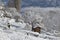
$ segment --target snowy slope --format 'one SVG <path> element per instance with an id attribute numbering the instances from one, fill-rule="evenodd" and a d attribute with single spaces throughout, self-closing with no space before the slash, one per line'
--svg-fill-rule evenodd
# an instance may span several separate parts
<path id="1" fill-rule="evenodd" d="M 34 40 L 35 39 L 35 40 L 47 40 L 47 39 L 40 38 L 38 37 L 37 39 L 36 37 L 32 36 L 26 34 L 29 33 L 29 31 L 22 30 L 23 26 L 25 25 L 20 22 L 20 26 L 18 25 L 18 23 L 15 22 L 13 22 L 13 20 L 11 20 L 9 18 L 0 18 L 0 40 Z M 12 29 L 11 28 L 9 29 L 7 28 L 7 22 L 10 22 L 11 24 Z M 16 27 L 16 28 L 13 28 L 13 27 L 15 27 L 15 26 L 19 26 L 20 28 L 19 29 Z M 32 33 L 31 31 L 30 33 Z M 5 27 L 6 27 L 6 30 Z M 8 21 L 7 21 L 8 20 Z M 15 24 L 15 25 L 14 24 Z M 13 26 L 12 26 L 13 25 Z M 21 27 L 22 27 L 22 28 Z"/>
<path id="2" fill-rule="evenodd" d="M 33 32 L 31 30 L 28 30 L 30 28 L 31 29 L 31 26 L 28 24 L 29 26 L 26 27 L 27 23 L 24 22 L 24 20 L 22 18 L 19 18 L 19 22 L 15 22 L 16 19 L 13 18 L 17 15 L 17 16 L 20 16 L 20 14 L 16 10 L 15 8 L 4 8 L 3 6 L 0 10 L 0 14 L 1 16 L 0 16 L 0 40 L 59 40 L 60 39 L 60 37 L 54 35 L 54 33 L 50 33 L 44 30 L 41 31 L 41 34 L 35 32 Z M 35 19 L 33 16 L 34 14 L 33 14 L 36 11 L 36 13 L 39 12 L 35 10 L 34 8 L 32 8 L 34 12 L 33 13 L 32 12 L 30 12 L 31 7 L 30 9 L 28 8 L 28 13 L 32 13 L 33 15 L 30 16 L 34 18 L 33 20 Z M 35 15 L 35 17 L 38 17 L 38 18 L 36 18 L 37 19 L 36 21 L 38 22 L 40 21 L 41 22 L 42 18 L 40 18 L 41 16 L 38 17 L 38 15 Z M 10 24 L 10 29 L 8 28 L 8 22 Z M 25 12 L 25 9 L 23 10 Z M 29 15 L 26 16 L 29 17 Z M 38 20 L 38 18 L 41 20 Z M 7 13 L 7 15 L 5 13 Z M 27 28 L 27 29 L 24 29 Z M 39 9 L 39 8 L 38 8 Z M 35 10 L 35 11 L 34 11 Z M 27 12 L 27 11 L 26 11 Z M 5 15 L 4 15 L 5 14 Z M 10 17 L 11 17 L 11 18 Z"/>
<path id="3" fill-rule="evenodd" d="M 0 14 L 1 16 L 0 16 L 0 40 L 34 40 L 35 39 L 35 40 L 47 40 L 42 38 L 36 38 L 37 37 L 29 36 L 29 35 L 28 36 L 26 32 L 20 31 L 23 28 L 27 25 L 23 22 L 23 20 L 19 22 L 15 22 L 15 19 L 12 19 L 7 17 L 3 17 L 3 16 L 5 12 L 4 12 L 4 10 L 3 11 L 1 7 Z M 15 10 L 13 8 L 12 9 L 10 7 L 11 11 L 8 9 L 8 11 L 7 10 L 5 10 L 7 14 L 10 15 L 10 12 L 11 14 L 14 13 Z M 11 27 L 10 29 L 7 27 L 7 23 L 10 23 Z M 14 11 L 13 10 L 14 10 Z M 11 11 L 12 11 L 12 12 Z M 19 28 L 19 29 L 18 29 Z"/>

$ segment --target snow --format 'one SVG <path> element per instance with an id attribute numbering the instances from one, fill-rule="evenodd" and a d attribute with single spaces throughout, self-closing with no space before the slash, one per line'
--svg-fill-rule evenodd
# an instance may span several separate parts
<path id="1" fill-rule="evenodd" d="M 40 7 L 26 7 L 26 8 L 22 8 L 22 11 L 24 15 L 23 16 L 26 22 L 31 22 L 37 18 L 36 23 L 38 19 L 43 21 L 39 21 L 41 26 L 42 25 L 42 27 L 47 29 L 47 31 L 50 31 L 50 32 L 54 30 L 56 30 L 56 31 L 60 31 L 60 8 L 54 8 L 54 7 L 50 8 L 49 7 L 48 8 L 40 8 Z M 35 17 L 36 15 L 38 15 L 38 17 Z M 39 17 L 41 18 L 39 19 Z M 43 10 L 43 11 L 42 10 Z M 42 18 L 42 19 L 41 19 Z M 41 22 L 42 22 L 42 23 Z M 43 25 L 42 24 L 43 24 Z"/>
<path id="2" fill-rule="evenodd" d="M 53 6 L 52 8 L 40 8 L 40 7 L 26 7 L 26 8 L 22 8 L 21 12 L 22 11 L 22 14 L 25 20 L 24 21 L 28 23 L 30 23 L 33 22 L 35 27 L 37 27 L 37 25 L 43 28 L 42 29 L 43 30 L 42 33 L 49 35 L 48 37 L 50 36 L 52 38 L 53 36 L 56 36 L 56 38 L 58 37 L 60 37 L 60 36 L 57 36 L 60 35 L 60 33 L 59 33 L 60 31 L 59 30 L 60 30 L 59 24 L 60 24 L 59 22 L 60 22 L 59 20 L 60 20 L 60 8 L 54 8 Z M 40 22 L 40 24 L 37 23 Z M 56 40 L 59 40 L 59 39 L 56 39 Z M 41 20 L 41 21 L 38 21 Z M 44 10 L 42 11 L 42 10 Z M 36 16 L 37 15 L 37 17 Z M 36 18 L 38 18 L 36 19 Z M 40 19 L 38 20 L 38 19 Z M 35 20 L 35 21 L 34 20 Z M 34 22 L 33 21 L 34 21 Z M 44 35 L 45 36 L 45 35 Z M 54 39 L 55 40 L 55 39 Z"/>
<path id="3" fill-rule="evenodd" d="M 54 35 L 54 33 L 47 32 L 45 29 L 44 30 L 42 29 L 40 34 L 36 32 L 31 31 L 32 30 L 32 26 L 31 23 L 33 20 L 36 20 L 34 21 L 34 26 L 39 26 L 41 27 L 44 28 L 44 24 L 43 23 L 40 23 L 43 20 L 43 17 L 41 17 L 40 15 L 34 15 L 34 13 L 36 14 L 38 11 L 35 13 L 36 10 L 34 8 L 32 8 L 33 10 L 32 12 L 30 11 L 30 9 L 28 9 L 29 11 L 28 12 L 29 14 L 25 15 L 25 17 L 27 16 L 28 17 L 26 20 L 26 22 L 25 22 L 25 19 L 23 20 L 23 19 L 21 19 L 20 17 L 19 22 L 15 22 L 16 19 L 13 18 L 17 15 L 17 16 L 20 16 L 20 14 L 16 10 L 15 8 L 7 8 L 7 9 L 5 9 L 5 12 L 3 10 L 0 10 L 0 12 L 1 14 L 0 14 L 1 16 L 0 16 L 0 40 L 59 40 L 60 39 L 60 37 L 57 36 L 57 37 Z M 7 13 L 7 15 L 11 16 L 12 18 L 9 18 L 9 17 L 5 17 L 3 16 L 4 15 L 4 13 Z M 7 25 L 8 25 L 8 23 L 10 24 L 10 30 Z M 31 15 L 31 12 L 33 15 Z M 28 18 L 30 18 L 29 20 Z M 28 22 L 28 23 L 25 23 Z M 25 9 L 24 10 L 25 11 Z M 32 18 L 34 18 L 32 19 Z M 27 20 L 28 19 L 28 21 Z M 4 8 L 3 8 L 4 9 Z M 39 8 L 38 9 L 39 9 Z M 47 9 L 48 10 L 48 9 Z M 35 10 L 35 11 L 34 10 Z M 45 11 L 46 11 L 46 10 Z M 33 11 L 34 11 L 34 12 Z M 30 15 L 29 15 L 30 14 Z M 39 17 L 38 16 L 39 16 Z M 30 22 L 29 22 L 30 21 Z M 38 22 L 39 22 L 39 23 Z M 40 25 L 39 25 L 40 24 Z"/>
<path id="4" fill-rule="evenodd" d="M 26 30 L 32 30 L 32 26 L 28 23 L 25 24 L 27 25 L 23 28 Z"/>
<path id="5" fill-rule="evenodd" d="M 3 31 L 0 31 L 1 36 L 0 34 L 0 40 L 46 40 L 46 39 L 33 37 L 34 36 L 27 35 L 21 32 L 17 32 L 9 30 L 12 32 L 10 33 L 11 32 L 7 33 Z"/>

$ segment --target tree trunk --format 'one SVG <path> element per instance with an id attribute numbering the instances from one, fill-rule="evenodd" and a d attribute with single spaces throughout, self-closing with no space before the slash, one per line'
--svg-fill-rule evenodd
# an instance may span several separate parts
<path id="1" fill-rule="evenodd" d="M 9 0 L 8 5 L 8 7 L 15 7 L 16 8 L 18 12 L 20 12 L 21 4 L 21 0 Z"/>

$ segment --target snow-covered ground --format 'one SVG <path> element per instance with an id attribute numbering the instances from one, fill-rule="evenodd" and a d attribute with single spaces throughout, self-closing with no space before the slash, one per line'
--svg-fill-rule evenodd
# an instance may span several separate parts
<path id="1" fill-rule="evenodd" d="M 24 13 L 30 13 L 26 15 L 24 14 L 24 15 L 22 13 L 23 17 L 25 17 L 26 19 L 22 18 L 22 17 L 20 17 L 21 15 L 16 10 L 15 8 L 4 8 L 4 7 L 0 7 L 0 40 L 59 40 L 60 39 L 60 37 L 57 36 L 55 36 L 56 34 L 53 33 L 47 32 L 47 30 L 45 30 L 45 29 L 49 27 L 47 27 L 45 28 L 45 24 L 42 23 L 40 23 L 44 19 L 42 16 L 46 17 L 46 14 L 43 14 L 44 13 L 46 12 L 45 8 L 34 8 L 33 6 L 32 8 L 26 8 L 23 10 Z M 28 24 L 28 23 L 32 22 L 34 20 L 34 26 L 36 22 L 39 22 L 40 25 L 39 25 L 40 27 L 45 28 L 44 30 L 42 28 L 41 33 L 39 34 L 39 33 L 37 33 L 30 30 L 32 29 L 32 26 Z M 20 18 L 19 18 L 19 22 L 15 22 L 16 19 L 14 18 L 16 15 L 19 16 Z M 8 23 L 10 24 L 10 29 L 8 28 Z M 37 11 L 40 10 L 40 9 L 43 10 L 43 11 L 40 12 L 40 11 Z M 34 12 L 35 14 L 39 14 L 39 15 L 36 15 L 34 16 Z M 43 15 L 40 15 L 41 12 Z M 47 8 L 47 12 L 49 9 Z M 51 9 L 52 11 L 53 9 Z M 55 12 L 52 12 L 55 13 Z M 47 15 L 47 16 L 49 16 Z M 5 17 L 5 16 L 7 16 Z M 35 19 L 37 19 L 35 20 Z M 57 9 L 56 9 L 57 10 Z M 6 14 L 7 14 L 7 15 Z M 31 15 L 30 15 L 31 14 Z M 44 15 L 45 15 L 45 16 Z M 26 22 L 26 23 L 25 23 Z M 28 22 L 28 23 L 27 23 Z M 36 25 L 37 25 L 37 24 Z"/>
<path id="2" fill-rule="evenodd" d="M 40 17 L 40 20 L 42 21 L 43 24 L 44 24 L 44 27 L 46 27 L 48 31 L 51 31 L 52 29 L 57 31 L 60 31 L 60 8 L 54 8 L 53 6 L 52 8 L 40 8 L 40 7 L 26 7 L 26 8 L 22 8 L 22 14 L 25 20 L 25 21 L 29 22 L 29 21 L 31 22 L 32 21 L 37 18 L 38 19 Z M 41 18 L 43 19 L 41 20 Z M 36 15 L 38 15 L 36 16 Z M 32 20 L 31 20 L 32 19 Z M 51 30 L 50 29 L 51 29 Z"/>
<path id="3" fill-rule="evenodd" d="M 49 39 L 45 39 L 38 37 L 36 37 L 28 35 L 24 32 L 20 31 L 21 32 L 17 31 L 8 30 L 4 30 L 0 29 L 0 40 L 47 40 Z"/>
<path id="4" fill-rule="evenodd" d="M 48 40 L 43 38 L 42 38 L 29 35 L 28 36 L 27 33 L 29 34 L 31 33 L 31 31 L 27 31 L 26 29 L 26 31 L 22 29 L 24 29 L 26 25 L 26 23 L 23 23 L 25 22 L 21 19 L 20 18 L 20 22 L 15 22 L 15 20 L 14 18 L 13 20 L 14 16 L 12 18 L 4 17 L 3 18 L 4 13 L 7 13 L 10 17 L 11 15 L 10 14 L 14 15 L 17 13 L 19 15 L 15 10 L 14 8 L 10 8 L 10 11 L 8 8 L 7 10 L 3 8 L 3 10 L 1 7 L 0 14 L 0 40 Z M 10 28 L 10 30 L 7 26 L 9 22 L 10 26 L 11 24 Z M 15 14 L 14 13 L 15 11 Z M 12 14 L 12 13 L 13 13 L 14 14 Z M 30 33 L 29 33 L 29 32 L 30 32 Z"/>
<path id="5" fill-rule="evenodd" d="M 53 35 L 59 37 L 60 37 L 60 8 L 53 8 L 55 7 L 49 8 L 50 7 L 46 8 L 34 7 L 25 7 L 27 8 L 22 8 L 21 12 L 22 10 L 22 14 L 26 23 L 27 21 L 29 23 L 33 21 L 37 18 L 37 20 L 40 19 L 42 22 L 44 26 L 43 28 L 43 26 L 41 27 L 45 30 L 41 30 L 44 31 L 42 32 L 48 35 Z M 38 21 L 35 21 L 35 22 L 39 22 Z M 39 20 L 40 24 L 41 22 Z M 58 40 L 57 38 L 56 40 Z M 37 15 L 37 16 L 36 17 L 36 15 Z M 42 18 L 42 19 L 41 20 L 41 18 Z"/>
<path id="6" fill-rule="evenodd" d="M 38 34 L 30 31 L 28 31 L 26 29 L 26 31 L 21 28 L 25 28 L 23 27 L 27 24 L 23 23 L 23 24 L 20 22 L 17 23 L 15 22 L 11 19 L 4 17 L 2 18 L 0 18 L 0 40 L 48 40 L 43 38 L 33 36 L 29 35 L 27 35 L 28 32 L 28 34 L 32 33 L 32 35 L 34 34 Z M 11 28 L 9 30 L 7 27 L 7 23 L 10 22 Z M 19 26 L 19 30 L 18 28 Z M 13 27 L 14 27 L 14 28 L 13 29 Z"/>

